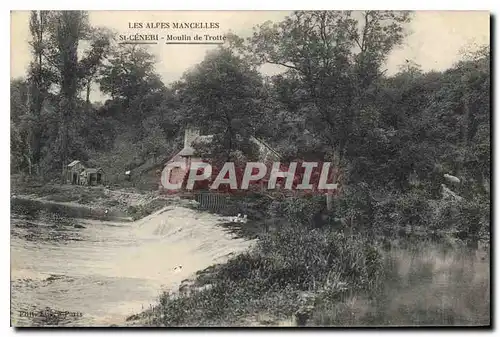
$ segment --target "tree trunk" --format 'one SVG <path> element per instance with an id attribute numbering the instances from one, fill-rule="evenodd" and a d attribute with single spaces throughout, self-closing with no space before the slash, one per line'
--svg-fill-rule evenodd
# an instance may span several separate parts
<path id="1" fill-rule="evenodd" d="M 68 160 L 70 145 L 69 129 L 72 130 L 70 122 L 76 106 L 77 85 L 78 80 L 77 76 L 78 60 L 77 54 L 78 44 L 81 32 L 82 18 L 81 13 L 77 11 L 64 11 L 60 14 L 57 38 L 58 48 L 60 52 L 62 62 L 60 70 L 61 76 L 61 89 L 60 91 L 61 99 L 59 107 L 60 123 L 59 127 L 60 143 L 60 158 L 63 176 Z"/>
<path id="2" fill-rule="evenodd" d="M 86 101 L 87 107 L 90 107 L 90 98 L 91 84 L 92 80 L 89 78 L 86 85 Z"/>
<path id="3" fill-rule="evenodd" d="M 26 156 L 25 154 L 25 157 L 28 163 L 28 173 L 30 177 L 32 174 L 32 165 L 31 154 L 27 154 Z"/>
<path id="4" fill-rule="evenodd" d="M 43 53 L 44 51 L 43 44 L 45 25 L 45 16 L 43 11 L 32 11 L 32 19 L 30 26 L 33 41 L 36 47 L 34 49 L 34 65 L 30 70 L 31 78 L 29 90 L 30 94 L 29 105 L 30 113 L 32 120 L 28 142 L 31 149 L 30 153 L 31 165 L 37 165 L 40 160 L 41 154 L 41 145 L 40 141 L 41 137 L 41 130 L 40 126 L 41 116 L 45 94 L 43 72 Z"/>
<path id="5" fill-rule="evenodd" d="M 326 205 L 328 213 L 333 211 L 333 204 L 334 206 L 333 200 L 333 196 L 330 191 L 326 195 Z"/>

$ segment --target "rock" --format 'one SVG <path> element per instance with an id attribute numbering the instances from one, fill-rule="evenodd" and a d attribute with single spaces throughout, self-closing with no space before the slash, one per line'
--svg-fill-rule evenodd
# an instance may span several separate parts
<path id="1" fill-rule="evenodd" d="M 454 176 L 448 174 L 444 174 L 444 178 L 450 182 L 457 184 L 461 183 L 460 182 L 460 179 Z"/>
<path id="2" fill-rule="evenodd" d="M 213 289 L 213 284 L 206 284 L 202 286 L 198 288 L 197 287 L 197 291 L 201 291 L 210 290 L 212 287 Z"/>
<path id="3" fill-rule="evenodd" d="M 135 314 L 126 318 L 126 321 L 131 321 L 140 319 L 140 316 L 137 314 Z"/>
<path id="4" fill-rule="evenodd" d="M 190 285 L 188 284 L 183 284 L 181 285 L 180 285 L 178 289 L 181 294 L 185 294 L 189 292 L 190 288 Z"/>
<path id="5" fill-rule="evenodd" d="M 308 323 L 307 322 L 311 316 L 314 306 L 310 305 L 308 305 L 303 307 L 298 310 L 297 311 L 294 316 L 295 316 L 296 325 L 299 326 L 304 326 Z"/>

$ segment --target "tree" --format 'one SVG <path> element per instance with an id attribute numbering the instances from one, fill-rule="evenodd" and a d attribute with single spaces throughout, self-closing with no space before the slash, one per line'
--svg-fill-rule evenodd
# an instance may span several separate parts
<path id="1" fill-rule="evenodd" d="M 361 117 L 359 113 L 374 95 L 372 84 L 383 75 L 381 68 L 389 52 L 402 41 L 404 34 L 404 24 L 410 20 L 408 12 L 380 11 L 364 11 L 357 20 L 351 12 L 319 11 L 295 12 L 283 21 L 276 24 L 267 23 L 260 25 L 254 34 L 242 48 L 242 52 L 251 55 L 257 64 L 269 63 L 279 65 L 289 70 L 283 76 L 302 83 L 297 88 L 304 96 L 300 101 L 307 106 L 306 112 L 307 123 L 317 137 L 330 146 L 336 160 L 340 163 L 345 155 L 356 123 Z"/>
<path id="2" fill-rule="evenodd" d="M 32 35 L 32 45 L 34 60 L 31 67 L 29 79 L 32 86 L 32 114 L 35 121 L 40 119 L 40 113 L 52 87 L 58 89 L 57 102 L 58 121 L 57 130 L 57 140 L 53 139 L 47 146 L 51 148 L 43 150 L 56 153 L 58 158 L 53 160 L 50 166 L 57 164 L 64 168 L 67 163 L 69 156 L 82 151 L 82 141 L 78 139 L 79 130 L 85 123 L 85 114 L 79 111 L 82 107 L 79 103 L 78 94 L 82 87 L 89 84 L 96 72 L 96 69 L 106 54 L 109 35 L 100 30 L 92 29 L 88 21 L 88 14 L 84 11 L 35 11 L 31 13 L 30 28 Z M 39 122 L 35 122 L 32 133 L 34 154 L 33 158 L 38 162 L 42 148 L 40 141 Z M 85 53 L 83 58 L 79 63 L 78 56 L 78 47 L 81 41 L 91 39 L 90 47 Z M 49 134 L 48 138 L 54 137 Z"/>
<path id="3" fill-rule="evenodd" d="M 26 123 L 29 119 L 29 90 L 28 83 L 21 79 L 11 80 L 10 87 L 10 100 L 11 128 L 11 138 L 10 142 L 11 154 L 11 168 L 20 171 L 27 167 L 29 174 L 31 166 L 30 163 L 32 160 L 29 143 L 30 139 L 30 135 L 29 131 L 32 123 Z"/>
<path id="4" fill-rule="evenodd" d="M 101 72 L 101 78 L 99 82 L 101 91 L 108 94 L 114 99 L 125 99 L 128 103 L 136 98 L 150 92 L 158 91 L 162 89 L 163 85 L 159 77 L 154 71 L 155 63 L 155 58 L 146 48 L 135 45 L 117 46 L 112 52 Z"/>
<path id="5" fill-rule="evenodd" d="M 102 62 L 106 57 L 110 50 L 110 42 L 112 35 L 110 30 L 103 28 L 97 28 L 89 27 L 88 38 L 90 41 L 90 47 L 85 52 L 83 58 L 79 64 L 79 77 L 81 78 L 86 91 L 86 102 L 88 107 L 90 107 L 90 97 L 91 85 L 96 78 L 102 66 Z"/>
<path id="6" fill-rule="evenodd" d="M 71 136 L 70 132 L 74 130 L 72 117 L 75 116 L 76 102 L 78 89 L 79 73 L 78 58 L 77 51 L 79 42 L 88 26 L 87 23 L 87 14 L 80 11 L 62 11 L 56 16 L 53 29 L 53 45 L 60 57 L 54 58 L 55 63 L 57 64 L 60 78 L 60 98 L 59 109 L 60 123 L 58 139 L 59 145 L 60 161 L 63 172 L 68 161 L 70 149 Z"/>
<path id="7" fill-rule="evenodd" d="M 406 74 L 411 78 L 413 78 L 423 73 L 421 65 L 416 63 L 415 61 L 406 59 L 404 64 L 400 65 L 399 68 L 399 74 Z"/>
<path id="8" fill-rule="evenodd" d="M 122 117 L 129 123 L 135 126 L 140 126 L 142 121 L 154 107 L 160 104 L 166 89 L 160 77 L 154 70 L 155 64 L 155 57 L 146 49 L 136 45 L 129 46 L 118 46 L 111 52 L 109 57 L 100 72 L 99 86 L 102 92 L 110 95 L 113 100 L 121 102 Z"/>
<path id="9" fill-rule="evenodd" d="M 31 36 L 30 44 L 33 55 L 33 59 L 29 67 L 28 73 L 29 91 L 29 115 L 30 113 L 27 146 L 27 154 L 25 154 L 28 161 L 28 171 L 31 176 L 32 168 L 35 164 L 37 168 L 41 158 L 42 140 L 41 115 L 45 99 L 46 99 L 50 88 L 55 80 L 54 74 L 44 58 L 46 51 L 46 44 L 50 26 L 49 26 L 51 15 L 49 11 L 31 11 L 29 25 Z"/>
<path id="10" fill-rule="evenodd" d="M 183 77 L 177 88 L 183 112 L 183 125 L 197 126 L 204 131 L 215 135 L 214 140 L 211 145 L 214 156 L 218 155 L 222 161 L 227 160 L 232 152 L 239 149 L 237 145 L 255 133 L 254 127 L 261 116 L 260 110 L 263 94 L 263 82 L 261 77 L 255 69 L 243 59 L 238 57 L 230 49 L 220 48 L 208 54 L 202 62 L 192 70 L 186 73 Z M 238 141 L 238 137 L 242 137 L 242 141 Z"/>

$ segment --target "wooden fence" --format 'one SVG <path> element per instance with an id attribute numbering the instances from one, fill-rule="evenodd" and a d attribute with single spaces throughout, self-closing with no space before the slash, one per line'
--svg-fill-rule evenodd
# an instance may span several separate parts
<path id="1" fill-rule="evenodd" d="M 199 204 L 199 208 L 215 212 L 220 212 L 226 210 L 230 207 L 229 197 L 226 193 L 208 192 L 196 192 L 195 195 L 195 199 Z"/>

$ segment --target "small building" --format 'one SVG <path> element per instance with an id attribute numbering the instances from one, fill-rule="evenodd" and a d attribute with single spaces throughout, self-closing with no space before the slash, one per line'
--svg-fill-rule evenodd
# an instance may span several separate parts
<path id="1" fill-rule="evenodd" d="M 80 185 L 97 185 L 104 184 L 104 172 L 102 168 L 85 168 L 80 174 Z"/>
<path id="2" fill-rule="evenodd" d="M 80 175 L 85 169 L 86 168 L 81 161 L 77 160 L 75 160 L 68 164 L 66 170 L 66 182 L 70 184 L 80 185 Z"/>
<path id="3" fill-rule="evenodd" d="M 174 163 L 182 163 L 182 166 L 180 165 L 173 168 L 170 173 L 169 181 L 174 184 L 178 183 L 183 181 L 187 173 L 184 167 L 190 167 L 192 163 L 203 162 L 203 160 L 197 156 L 193 145 L 202 143 L 205 144 L 211 144 L 215 135 L 200 135 L 200 131 L 198 129 L 188 128 L 185 130 L 184 141 L 184 148 L 163 164 L 163 166 Z M 251 142 L 257 145 L 259 153 L 259 160 L 263 162 L 274 161 L 282 159 L 281 155 L 265 142 L 252 136 L 250 139 Z M 159 189 L 164 190 L 160 180 Z"/>

